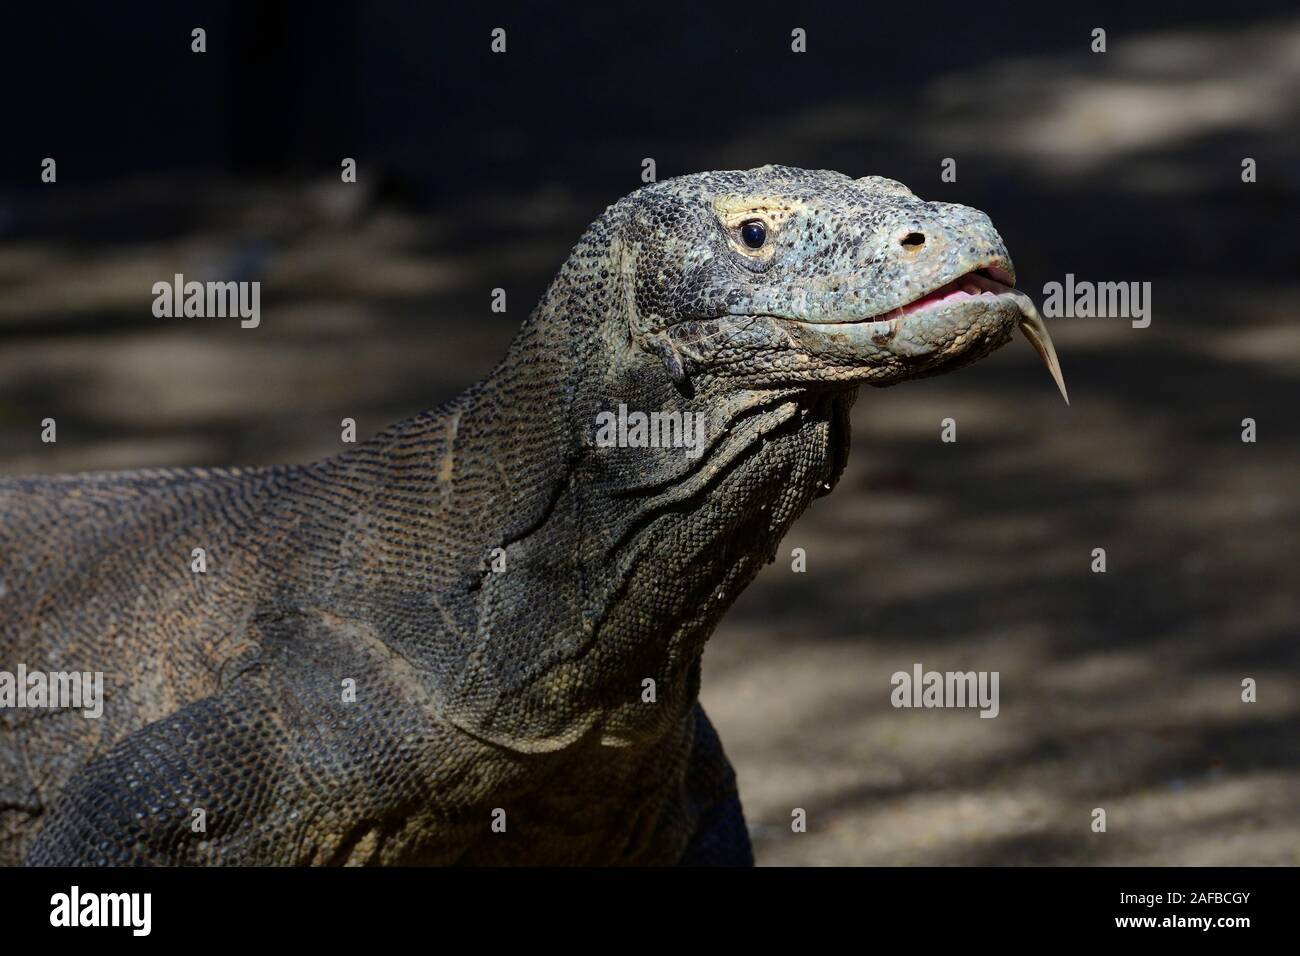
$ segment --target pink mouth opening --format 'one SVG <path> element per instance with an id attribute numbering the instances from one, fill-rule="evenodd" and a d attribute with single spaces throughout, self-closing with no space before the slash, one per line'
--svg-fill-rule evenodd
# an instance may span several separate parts
<path id="1" fill-rule="evenodd" d="M 884 315 L 882 319 L 893 319 L 908 315 L 929 307 L 962 299 L 976 298 L 982 295 L 996 295 L 1011 291 L 1013 285 L 1009 283 L 1010 276 L 1001 269 L 992 267 L 967 273 L 911 302 Z"/>

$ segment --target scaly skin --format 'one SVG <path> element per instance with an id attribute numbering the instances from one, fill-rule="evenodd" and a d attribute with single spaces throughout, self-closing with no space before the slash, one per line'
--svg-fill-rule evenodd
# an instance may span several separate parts
<path id="1" fill-rule="evenodd" d="M 986 215 L 963 206 L 924 202 L 891 180 L 767 166 L 753 171 L 697 174 L 646 187 L 612 206 L 586 232 L 495 371 L 463 395 L 332 459 L 299 468 L 44 476 L 0 481 L 0 669 L 106 671 L 106 705 L 99 721 L 71 711 L 3 711 L 0 729 L 0 815 L 3 861 L 51 864 L 747 863 L 751 856 L 731 769 L 697 701 L 702 649 L 714 625 L 808 504 L 835 484 L 849 448 L 848 413 L 860 382 L 881 386 L 962 366 L 999 347 L 1025 318 L 1023 298 L 992 280 L 1012 281 L 1009 257 Z M 680 448 L 599 447 L 593 439 L 598 412 L 627 408 L 706 414 L 706 452 L 691 458 Z M 878 318 L 977 268 L 991 292 Z M 759 220 L 768 232 L 759 249 L 745 246 L 742 225 Z M 207 549 L 208 573 L 191 573 L 192 548 Z M 206 811 L 206 832 L 191 831 L 194 808 Z M 493 809 L 506 811 L 506 832 L 492 831 Z M 644 679 L 655 680 L 656 701 L 643 702 Z M 343 702 L 344 680 L 355 680 L 356 702 Z M 505 550 L 504 572 L 489 565 L 495 548 Z"/>

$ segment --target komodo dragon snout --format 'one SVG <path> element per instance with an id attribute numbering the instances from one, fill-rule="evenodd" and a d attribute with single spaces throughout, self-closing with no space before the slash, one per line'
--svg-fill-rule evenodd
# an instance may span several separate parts
<path id="1" fill-rule="evenodd" d="M 902 184 L 876 175 L 854 179 L 835 172 L 768 167 L 745 172 L 699 174 L 648 187 L 631 197 L 623 238 L 632 249 L 636 272 L 635 319 L 646 344 L 663 355 L 675 379 L 684 380 L 696 367 L 762 386 L 816 382 L 860 382 L 880 386 L 947 371 L 975 361 L 1004 344 L 1018 326 L 1041 356 L 1065 397 L 1065 386 L 1050 338 L 1032 300 L 1015 289 L 1014 267 L 1004 244 L 987 215 L 964 205 L 920 200 Z M 727 349 L 727 361 L 718 361 L 719 344 Z"/>

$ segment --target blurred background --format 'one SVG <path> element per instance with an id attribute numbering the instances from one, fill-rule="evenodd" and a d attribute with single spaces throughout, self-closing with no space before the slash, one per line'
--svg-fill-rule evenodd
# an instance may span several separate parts
<path id="1" fill-rule="evenodd" d="M 778 163 L 895 177 L 924 197 L 974 205 L 992 215 L 1032 296 L 1063 278 L 1152 283 L 1152 326 L 1115 319 L 1050 320 L 1074 405 L 1065 408 L 1031 350 L 1016 342 L 968 371 L 860 395 L 850 465 L 835 494 L 814 504 L 784 543 L 808 550 L 807 574 L 779 561 L 765 570 L 720 626 L 705 656 L 704 699 L 737 770 L 760 864 L 1300 864 L 1300 393 L 1300 16 L 1293 2 L 1178 3 L 1176 16 L 1133 3 L 993 8 L 934 0 L 923 4 L 638 5 L 627 10 L 358 3 L 44 4 L 38 13 L 7 11 L 0 49 L 4 94 L 0 164 L 0 473 L 300 462 L 336 453 L 343 416 L 364 434 L 453 396 L 491 368 L 587 223 L 639 183 L 643 158 L 654 158 L 659 176 Z M 889 675 L 918 661 L 928 669 L 1001 671 L 1001 715 L 891 709 Z M 248 331 L 231 319 L 154 319 L 151 285 L 178 272 L 190 279 L 260 280 L 262 326 Z M 338 182 L 343 157 L 357 159 L 358 184 Z M 58 419 L 58 444 L 39 441 L 44 417 Z M 42 158 L 57 159 L 57 184 L 40 183 Z M 790 833 L 792 808 L 808 811 L 808 833 Z M 490 312 L 492 288 L 507 289 L 509 312 Z M 492 28 L 507 30 L 507 54 L 489 52 Z M 957 420 L 958 442 L 939 442 L 942 418 Z M 207 53 L 190 53 L 192 28 L 207 30 Z M 1092 808 L 1107 809 L 1107 833 L 1090 832 Z M 1089 572 L 1095 547 L 1107 549 L 1107 574 Z M 1258 681 L 1258 703 L 1240 702 L 1244 677 Z M 1258 421 L 1258 443 L 1240 441 L 1244 417 Z M 793 28 L 807 30 L 807 53 L 790 52 Z M 1089 52 L 1095 27 L 1107 30 L 1107 53 Z M 939 180 L 943 158 L 957 159 L 957 182 Z M 1241 181 L 1245 157 L 1257 161 L 1258 182 Z"/>

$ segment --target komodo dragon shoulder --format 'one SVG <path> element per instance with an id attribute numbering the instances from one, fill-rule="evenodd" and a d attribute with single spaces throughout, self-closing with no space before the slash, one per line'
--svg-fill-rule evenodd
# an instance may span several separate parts
<path id="1" fill-rule="evenodd" d="M 767 561 L 798 514 L 833 487 L 849 450 L 849 410 L 860 384 L 883 386 L 955 369 L 990 353 L 1021 327 L 1060 381 L 1052 346 L 988 217 L 969 207 L 921 200 L 893 180 L 777 167 L 686 176 L 643 188 L 608 208 L 582 237 L 495 370 L 452 403 L 401 423 L 337 458 L 299 467 L 0 479 L 0 668 L 36 673 L 103 672 L 102 714 L 40 707 L 0 710 L 0 862 L 46 864 L 750 863 L 751 854 L 732 770 L 698 700 L 702 648 L 720 616 Z"/>

